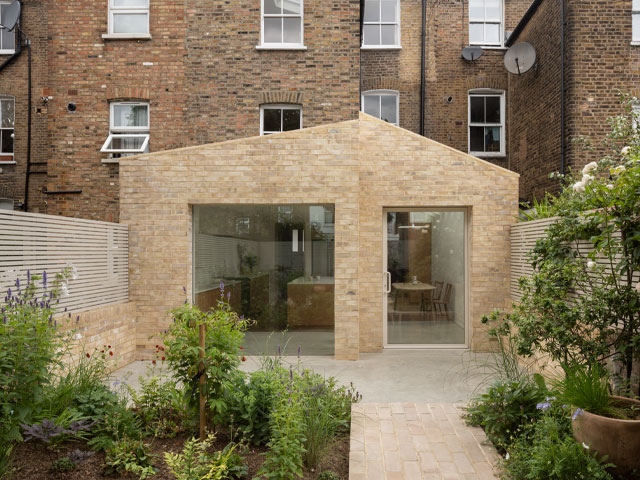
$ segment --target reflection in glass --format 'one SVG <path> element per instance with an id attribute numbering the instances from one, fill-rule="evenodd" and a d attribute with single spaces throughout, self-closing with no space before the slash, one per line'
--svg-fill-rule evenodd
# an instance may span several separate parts
<path id="1" fill-rule="evenodd" d="M 297 346 L 301 344 L 303 354 L 318 354 L 329 355 L 333 352 L 334 304 L 334 207 L 330 205 L 211 205 L 194 207 L 194 303 L 205 311 L 216 304 L 222 292 L 219 284 L 224 283 L 224 294 L 234 310 L 255 322 L 248 333 L 246 350 L 248 354 L 274 353 L 279 345 L 284 346 L 285 340 L 279 332 L 286 332 L 285 337 L 290 340 L 289 349 L 297 350 Z"/>
<path id="2" fill-rule="evenodd" d="M 148 13 L 134 14 L 117 13 L 113 15 L 113 29 L 114 33 L 148 33 Z"/>
<path id="3" fill-rule="evenodd" d="M 387 343 L 391 345 L 418 344 L 465 345 L 465 214 L 461 211 L 421 211 L 387 212 L 387 270 L 391 276 L 391 291 L 387 296 Z"/>

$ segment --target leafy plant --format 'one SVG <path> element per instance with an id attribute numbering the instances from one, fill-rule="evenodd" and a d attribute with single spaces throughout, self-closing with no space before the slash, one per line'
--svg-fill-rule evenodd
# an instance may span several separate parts
<path id="1" fill-rule="evenodd" d="M 483 427 L 490 441 L 500 450 L 505 451 L 523 431 L 523 427 L 535 421 L 540 415 L 540 411 L 537 407 L 546 397 L 547 392 L 542 390 L 536 383 L 527 380 L 515 381 L 499 380 L 490 387 L 487 392 L 473 399 L 466 408 L 466 420 L 470 425 Z"/>
<path id="2" fill-rule="evenodd" d="M 183 430 L 185 422 L 192 416 L 186 393 L 180 389 L 176 388 L 175 381 L 157 376 L 153 376 L 147 379 L 140 377 L 140 387 L 138 391 L 130 387 L 128 389 L 134 404 L 134 408 L 137 416 L 148 433 L 154 436 L 163 437 L 170 437 Z"/>
<path id="3" fill-rule="evenodd" d="M 63 472 L 67 472 L 75 470 L 77 466 L 74 462 L 67 457 L 63 457 L 54 461 L 51 468 L 53 471 L 62 473 Z"/>
<path id="4" fill-rule="evenodd" d="M 95 452 L 89 451 L 85 451 L 78 449 L 76 449 L 68 454 L 69 461 L 70 460 L 77 465 L 83 463 L 93 456 L 94 456 Z"/>
<path id="5" fill-rule="evenodd" d="M 144 442 L 124 436 L 119 441 L 115 442 L 106 450 L 105 465 L 105 474 L 121 474 L 128 472 L 136 475 L 143 480 L 155 474 L 155 470 L 152 465 L 153 457 L 148 451 L 148 447 Z"/>
<path id="6" fill-rule="evenodd" d="M 182 452 L 177 454 L 168 452 L 164 454 L 165 460 L 170 470 L 177 480 L 218 480 L 243 478 L 248 470 L 241 457 L 235 452 L 237 444 L 228 444 L 223 451 L 211 454 L 207 451 L 211 449 L 216 437 L 210 434 L 207 439 L 202 442 L 195 438 L 188 440 L 185 444 Z"/>
<path id="7" fill-rule="evenodd" d="M 576 442 L 573 438 L 569 421 L 566 414 L 558 414 L 558 408 L 552 406 L 550 402 L 546 402 L 541 410 L 542 414 L 538 421 L 525 427 L 526 433 L 517 438 L 512 446 L 508 450 L 508 454 L 504 463 L 505 478 L 516 480 L 562 480 L 571 479 L 594 480 L 614 480 L 605 470 L 610 465 L 602 465 L 599 461 L 589 454 L 585 446 Z"/>
<path id="8" fill-rule="evenodd" d="M 123 438 L 136 439 L 140 439 L 140 435 L 141 427 L 138 419 L 133 411 L 127 408 L 125 399 L 118 399 L 118 403 L 112 404 L 108 415 L 103 418 L 98 424 L 94 430 L 94 436 L 88 443 L 91 448 L 98 451 L 110 449 Z"/>
<path id="9" fill-rule="evenodd" d="M 241 345 L 244 337 L 244 332 L 249 325 L 248 321 L 238 316 L 224 300 L 224 285 L 221 284 L 221 298 L 216 307 L 206 313 L 187 303 L 171 312 L 174 317 L 174 322 L 162 337 L 164 342 L 162 353 L 177 380 L 190 389 L 192 402 L 195 406 L 200 375 L 199 366 L 203 361 L 206 378 L 205 393 L 209 409 L 213 412 L 216 423 L 221 422 L 227 407 L 224 397 L 225 386 L 229 385 L 240 362 Z M 204 354 L 204 360 L 200 360 L 199 333 L 199 325 L 205 325 L 206 332 Z"/>
<path id="10" fill-rule="evenodd" d="M 329 470 L 321 472 L 318 476 L 316 480 L 340 480 L 340 479 L 339 475 L 334 472 L 330 470 Z"/>
<path id="11" fill-rule="evenodd" d="M 97 423 L 86 419 L 79 419 L 69 420 L 69 414 L 64 415 L 56 421 L 48 419 L 43 420 L 42 422 L 30 425 L 22 424 L 23 436 L 25 442 L 33 440 L 38 440 L 50 446 L 55 446 L 65 441 L 73 439 L 81 439 L 86 438 L 86 433 Z M 81 417 L 76 414 L 76 418 Z M 66 422 L 67 426 L 64 426 Z"/>

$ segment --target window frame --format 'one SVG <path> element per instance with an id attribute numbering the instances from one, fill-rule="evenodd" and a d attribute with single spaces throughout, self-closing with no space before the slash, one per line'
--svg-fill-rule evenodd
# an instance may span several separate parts
<path id="1" fill-rule="evenodd" d="M 361 112 L 371 115 L 364 111 L 364 102 L 365 96 L 369 95 L 386 96 L 393 96 L 396 100 L 396 123 L 388 122 L 379 117 L 374 117 L 386 122 L 392 125 L 399 127 L 400 125 L 400 92 L 396 90 L 384 89 L 378 89 L 374 90 L 370 90 L 362 92 L 361 99 Z M 380 113 L 382 108 L 380 103 Z"/>
<path id="2" fill-rule="evenodd" d="M 362 35 L 361 49 L 367 50 L 384 49 L 401 49 L 401 0 L 395 0 L 396 4 L 396 22 L 383 22 L 381 10 L 382 8 L 382 2 L 380 2 L 380 22 L 368 22 L 364 20 L 364 11 L 363 16 L 362 26 L 363 30 Z M 396 25 L 396 42 L 393 44 L 364 44 L 365 40 L 364 29 L 366 25 L 376 25 L 380 26 L 385 25 Z M 366 0 L 364 6 L 366 10 Z"/>
<path id="3" fill-rule="evenodd" d="M 150 20 L 151 0 L 146 0 L 148 6 L 132 6 L 120 7 L 114 5 L 114 0 L 109 0 L 108 7 L 108 34 L 102 36 L 105 38 L 150 38 Z M 114 18 L 115 14 L 146 14 L 146 32 L 115 33 L 114 29 L 115 25 Z"/>
<path id="4" fill-rule="evenodd" d="M 300 0 L 300 14 L 266 14 L 265 9 L 264 0 L 260 0 L 260 44 L 255 48 L 260 49 L 269 49 L 300 50 L 306 50 L 306 46 L 304 44 L 304 0 Z M 284 42 L 284 23 L 282 29 L 283 42 L 275 43 L 267 43 L 264 38 L 265 32 L 265 18 L 278 18 L 282 19 L 287 18 L 300 18 L 300 43 L 292 43 Z"/>
<path id="5" fill-rule="evenodd" d="M 264 104 L 260 106 L 260 136 L 272 135 L 273 134 L 284 133 L 285 131 L 282 130 L 278 132 L 270 131 L 265 132 L 264 127 L 264 110 L 267 109 L 294 110 L 298 110 L 300 113 L 300 124 L 299 129 L 303 129 L 303 110 L 302 105 L 296 104 Z M 282 127 L 283 119 L 283 115 L 281 118 L 281 129 Z M 296 130 L 288 130 L 287 132 Z"/>
<path id="6" fill-rule="evenodd" d="M 631 45 L 640 45 L 640 24 L 638 29 L 634 29 L 634 19 L 638 18 L 640 23 L 640 1 L 636 0 L 632 0 L 631 14 L 632 30 L 632 34 Z M 637 6 L 634 7 L 634 5 L 637 1 Z"/>
<path id="7" fill-rule="evenodd" d="M 17 26 L 12 33 L 13 33 L 14 37 L 14 48 L 12 49 L 7 49 L 3 48 L 1 36 L 0 39 L 0 55 L 10 55 L 15 54 L 16 50 L 16 45 L 19 40 L 19 38 L 16 34 L 17 30 Z M 7 6 L 11 4 L 11 1 L 5 0 L 0 0 L 0 6 L 4 6 L 3 5 Z"/>
<path id="8" fill-rule="evenodd" d="M 13 146 L 13 151 L 10 153 L 6 153 L 1 151 L 1 142 L 0 145 L 0 164 L 15 164 L 15 122 L 16 110 L 15 97 L 8 95 L 0 95 L 0 102 L 5 101 L 11 101 L 13 104 L 13 111 L 14 115 L 13 122 L 13 128 L 2 128 L 2 110 L 0 106 L 0 131 L 5 130 L 12 130 Z M 2 157 L 11 157 L 11 159 L 3 160 Z"/>
<path id="9" fill-rule="evenodd" d="M 150 137 L 151 113 L 150 102 L 140 101 L 112 101 L 109 105 L 109 134 L 100 151 L 101 153 L 114 154 L 136 155 L 141 154 L 148 153 Z M 147 125 L 130 127 L 126 126 L 116 126 L 114 123 L 114 113 L 115 107 L 120 105 L 135 106 L 147 106 Z M 144 138 L 142 146 L 135 149 L 116 149 L 108 148 L 111 144 L 114 138 L 126 138 L 133 137 Z M 118 158 L 112 158 L 111 161 L 118 161 Z"/>
<path id="10" fill-rule="evenodd" d="M 490 89 L 473 89 L 468 92 L 468 116 L 467 120 L 468 154 L 480 158 L 486 158 L 490 157 L 497 158 L 506 156 L 506 93 L 504 90 Z M 500 123 L 471 122 L 471 97 L 496 97 L 500 98 Z M 500 152 L 477 152 L 471 150 L 471 127 L 500 127 Z"/>
<path id="11" fill-rule="evenodd" d="M 500 17 L 499 21 L 491 20 L 487 21 L 486 16 L 486 7 L 485 10 L 485 16 L 482 20 L 478 19 L 471 19 L 471 2 L 475 0 L 469 0 L 468 19 L 468 35 L 469 45 L 486 47 L 489 48 L 504 48 L 505 44 L 505 0 L 498 0 L 500 3 Z M 483 28 L 487 24 L 497 24 L 499 25 L 499 42 L 496 43 L 486 42 L 486 35 L 483 35 L 483 42 L 473 42 L 471 38 L 471 24 L 482 24 Z M 482 0 L 484 5 L 484 0 Z"/>

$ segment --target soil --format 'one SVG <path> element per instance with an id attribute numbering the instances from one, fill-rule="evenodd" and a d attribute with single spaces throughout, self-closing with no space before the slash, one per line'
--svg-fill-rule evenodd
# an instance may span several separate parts
<path id="1" fill-rule="evenodd" d="M 14 472 L 8 476 L 8 480 L 104 480 L 116 478 L 137 479 L 135 475 L 113 476 L 108 476 L 103 473 L 105 455 L 100 451 L 81 464 L 72 472 L 55 472 L 51 470 L 52 462 L 59 458 L 66 457 L 68 453 L 76 449 L 89 450 L 85 442 L 75 442 L 63 444 L 55 451 L 48 449 L 44 444 L 28 442 L 17 445 L 12 456 Z M 304 471 L 304 480 L 315 480 L 318 474 L 325 470 L 331 470 L 338 474 L 340 479 L 348 480 L 349 436 L 338 437 L 331 446 L 327 454 L 316 471 Z M 150 480 L 175 480 L 163 458 L 163 452 L 180 452 L 184 443 L 189 438 L 185 434 L 172 438 L 147 438 L 145 442 L 151 445 L 151 450 L 156 457 L 154 467 L 157 472 Z M 265 447 L 257 447 L 251 446 L 248 451 L 243 454 L 249 472 L 246 478 L 251 479 L 255 477 L 264 460 Z M 229 442 L 222 434 L 214 446 L 218 449 L 222 449 Z"/>

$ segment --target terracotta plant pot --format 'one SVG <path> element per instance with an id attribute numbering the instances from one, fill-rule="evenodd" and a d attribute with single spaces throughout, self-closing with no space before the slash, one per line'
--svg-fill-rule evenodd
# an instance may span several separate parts
<path id="1" fill-rule="evenodd" d="M 596 454 L 599 458 L 606 455 L 608 463 L 616 464 L 615 472 L 621 474 L 630 473 L 635 469 L 640 471 L 640 420 L 623 420 L 596 415 L 585 411 L 575 417 L 572 424 L 574 436 L 576 440 L 589 446 L 591 452 Z M 613 397 L 615 405 L 626 406 L 635 405 L 640 408 L 640 401 L 619 397 Z"/>

